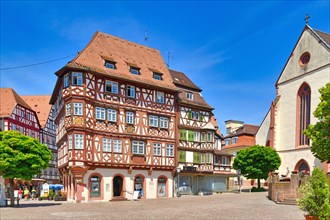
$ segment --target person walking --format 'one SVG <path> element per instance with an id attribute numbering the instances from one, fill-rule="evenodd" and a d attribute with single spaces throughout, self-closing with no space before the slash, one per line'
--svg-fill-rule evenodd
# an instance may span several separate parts
<path id="1" fill-rule="evenodd" d="M 18 194 L 19 199 L 22 199 L 23 195 L 23 190 L 20 188 L 19 187 Z"/>
<path id="2" fill-rule="evenodd" d="M 24 196 L 25 200 L 28 200 L 29 198 L 28 199 L 29 191 L 27 188 L 27 186 L 24 190 Z"/>
<path id="3" fill-rule="evenodd" d="M 32 191 L 32 200 L 35 200 L 36 198 L 36 192 L 35 187 L 33 187 L 31 193 Z"/>

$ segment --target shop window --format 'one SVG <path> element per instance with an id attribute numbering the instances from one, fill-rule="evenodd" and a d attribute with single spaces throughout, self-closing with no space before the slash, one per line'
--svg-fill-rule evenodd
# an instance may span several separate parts
<path id="1" fill-rule="evenodd" d="M 101 181 L 100 177 L 96 176 L 92 176 L 90 179 L 90 197 L 100 197 L 101 195 Z"/>
<path id="2" fill-rule="evenodd" d="M 158 188 L 157 186 L 158 197 L 166 197 L 166 179 L 164 178 L 159 178 L 158 181 Z"/>

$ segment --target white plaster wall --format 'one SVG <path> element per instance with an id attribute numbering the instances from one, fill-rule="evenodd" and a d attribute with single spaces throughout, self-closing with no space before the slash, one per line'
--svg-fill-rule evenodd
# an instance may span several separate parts
<path id="1" fill-rule="evenodd" d="M 269 110 L 258 130 L 255 137 L 256 141 L 256 144 L 264 146 L 266 145 L 267 140 L 269 140 L 269 136 L 270 120 L 270 110 Z"/>
<path id="2" fill-rule="evenodd" d="M 189 151 L 186 151 L 186 162 L 189 163 L 193 163 L 193 152 Z"/>
<path id="3" fill-rule="evenodd" d="M 316 166 L 321 168 L 322 167 L 322 163 L 316 158 L 313 155 L 309 148 L 304 148 L 306 149 L 297 149 L 293 151 L 280 151 L 278 152 L 280 156 L 282 161 L 279 171 L 280 174 L 285 174 L 287 173 L 287 169 L 288 167 L 290 172 L 293 171 L 297 163 L 302 159 L 303 159 L 307 162 L 310 167 L 310 171 L 312 171 Z"/>
<path id="4" fill-rule="evenodd" d="M 303 33 L 296 47 L 291 55 L 283 72 L 278 82 L 281 83 L 288 80 L 301 75 L 304 73 L 309 72 L 322 66 L 329 64 L 330 62 L 329 50 L 318 42 L 318 39 L 312 35 L 310 30 Z M 299 60 L 302 54 L 307 51 L 310 52 L 311 56 L 310 61 L 308 65 L 302 68 L 299 64 Z"/>
<path id="5" fill-rule="evenodd" d="M 168 197 L 173 197 L 173 178 L 170 171 L 160 171 L 154 170 L 150 177 L 147 170 L 133 170 L 131 174 L 128 174 L 128 169 L 106 169 L 98 168 L 94 170 L 89 170 L 84 177 L 83 182 L 86 186 L 84 189 L 83 195 L 81 195 L 85 197 L 85 202 L 88 201 L 88 195 L 89 191 L 88 187 L 88 180 L 89 176 L 93 173 L 98 173 L 102 175 L 103 179 L 103 186 L 102 191 L 104 192 L 104 196 L 103 201 L 108 201 L 112 199 L 113 193 L 113 176 L 117 174 L 123 175 L 125 179 L 124 181 L 126 193 L 125 191 L 123 194 L 127 199 L 134 199 L 132 194 L 134 190 L 134 177 L 139 174 L 145 176 L 145 187 L 144 191 L 147 199 L 153 198 L 157 198 L 157 182 L 159 176 L 166 176 L 167 178 Z M 106 184 L 109 184 L 109 192 L 106 192 Z"/>
<path id="6" fill-rule="evenodd" d="M 277 103 L 277 107 L 275 119 L 275 146 L 276 150 L 286 150 L 295 148 L 296 139 L 296 130 L 297 94 L 300 87 L 304 82 L 308 83 L 311 89 L 311 123 L 314 124 L 318 121 L 312 114 L 315 110 L 317 106 L 320 101 L 319 99 L 320 95 L 318 90 L 330 81 L 330 67 L 325 68 L 327 69 L 322 69 L 313 73 L 286 83 L 281 84 L 278 89 L 278 94 L 281 96 L 279 102 Z"/>

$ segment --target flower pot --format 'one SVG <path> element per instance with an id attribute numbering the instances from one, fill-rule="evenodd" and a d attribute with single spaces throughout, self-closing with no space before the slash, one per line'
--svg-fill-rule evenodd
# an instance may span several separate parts
<path id="1" fill-rule="evenodd" d="M 305 215 L 305 219 L 308 220 L 317 220 L 319 219 L 315 216 L 313 216 Z"/>

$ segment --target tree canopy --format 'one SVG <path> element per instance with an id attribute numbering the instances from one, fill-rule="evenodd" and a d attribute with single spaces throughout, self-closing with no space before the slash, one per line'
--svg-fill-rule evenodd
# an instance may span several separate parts
<path id="1" fill-rule="evenodd" d="M 233 168 L 236 170 L 240 169 L 242 175 L 249 179 L 258 179 L 258 188 L 260 188 L 260 179 L 267 179 L 269 172 L 278 169 L 281 163 L 281 160 L 277 152 L 273 148 L 257 145 L 250 147 L 243 150 L 239 151 L 235 159 L 234 158 Z"/>
<path id="2" fill-rule="evenodd" d="M 321 95 L 320 98 L 320 102 L 317 107 L 313 113 L 315 117 L 320 120 L 314 125 L 309 125 L 308 129 L 305 130 L 305 134 L 312 140 L 311 150 L 315 157 L 319 159 L 324 162 L 330 163 L 330 83 L 328 83 L 323 87 L 319 91 Z"/>
<path id="3" fill-rule="evenodd" d="M 10 179 L 11 189 L 11 197 L 12 201 L 11 203 L 12 207 L 14 198 L 13 192 L 14 178 L 18 178 L 22 179 L 29 180 L 35 175 L 41 173 L 41 170 L 47 168 L 50 160 L 52 158 L 52 154 L 46 145 L 42 144 L 36 139 L 24 135 L 16 131 L 4 131 L 0 133 L 0 174 L 5 178 Z"/>

